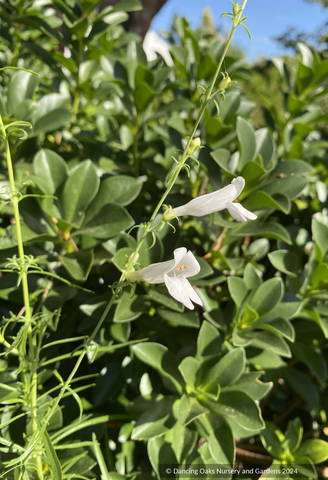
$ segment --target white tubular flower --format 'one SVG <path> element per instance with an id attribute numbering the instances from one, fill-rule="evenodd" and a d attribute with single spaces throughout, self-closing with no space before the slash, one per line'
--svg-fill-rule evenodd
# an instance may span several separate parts
<path id="1" fill-rule="evenodd" d="M 174 259 L 169 261 L 157 263 L 153 264 L 138 271 L 132 272 L 127 274 L 127 278 L 132 281 L 141 280 L 145 281 L 151 284 L 165 283 L 170 295 L 176 300 L 182 303 L 188 308 L 192 310 L 194 306 L 192 302 L 202 305 L 202 301 L 192 287 L 187 278 L 196 275 L 200 270 L 200 266 L 193 254 L 184 247 L 174 249 Z"/>
<path id="2" fill-rule="evenodd" d="M 168 211 L 165 220 L 169 220 L 182 215 L 188 215 L 198 217 L 210 214 L 227 208 L 231 216 L 238 221 L 245 222 L 249 219 L 254 220 L 258 217 L 246 209 L 239 203 L 232 203 L 241 193 L 245 185 L 245 181 L 243 177 L 238 177 L 232 180 L 231 184 L 219 190 L 212 193 L 195 198 L 186 204 Z"/>

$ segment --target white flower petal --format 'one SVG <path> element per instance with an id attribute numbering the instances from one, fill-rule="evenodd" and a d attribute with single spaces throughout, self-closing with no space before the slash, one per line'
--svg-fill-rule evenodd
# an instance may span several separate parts
<path id="1" fill-rule="evenodd" d="M 175 208 L 171 211 L 171 214 L 177 216 L 186 215 L 197 216 L 202 216 L 222 210 L 227 207 L 227 203 L 231 202 L 237 198 L 245 186 L 245 181 L 242 177 L 238 177 L 233 180 L 231 184 L 223 188 L 212 193 L 195 198 L 183 206 Z"/>
<path id="2" fill-rule="evenodd" d="M 227 208 L 231 216 L 236 220 L 242 222 L 246 222 L 247 218 L 253 220 L 254 220 L 258 217 L 256 215 L 244 208 L 241 204 L 237 203 L 232 203 L 232 202 L 227 205 Z"/>
<path id="3" fill-rule="evenodd" d="M 176 265 L 178 265 L 182 258 L 186 255 L 187 251 L 186 247 L 182 247 L 174 250 L 174 260 L 168 260 L 170 261 L 156 263 L 137 271 L 128 274 L 127 278 L 132 281 L 141 280 L 145 281 L 151 284 L 164 283 L 164 275 L 165 275 L 175 268 Z"/>
<path id="4" fill-rule="evenodd" d="M 171 277 L 165 274 L 165 284 L 168 290 L 170 295 L 176 300 L 182 303 L 189 309 L 193 310 L 194 306 L 191 301 L 188 295 L 184 284 L 184 280 L 189 284 L 187 280 L 181 277 Z"/>
<path id="5" fill-rule="evenodd" d="M 188 251 L 181 261 L 181 264 L 186 266 L 185 274 L 182 276 L 185 278 L 191 277 L 196 275 L 198 274 L 200 270 L 200 266 L 197 260 L 191 251 Z"/>
<path id="6" fill-rule="evenodd" d="M 235 186 L 236 190 L 236 197 L 231 200 L 231 201 L 236 199 L 240 194 L 241 193 L 245 186 L 245 179 L 242 177 L 240 176 L 234 179 L 233 179 L 231 183 Z"/>
<path id="7" fill-rule="evenodd" d="M 156 263 L 137 271 L 127 274 L 127 278 L 132 281 L 141 280 L 154 284 L 159 283 L 164 283 L 164 275 L 170 271 L 175 268 L 175 260 L 171 260 L 169 261 Z"/>
<path id="8" fill-rule="evenodd" d="M 191 301 L 191 300 L 199 305 L 203 305 L 201 300 L 188 281 L 188 280 L 182 277 L 171 277 L 167 275 L 165 277 L 165 284 L 171 296 L 178 301 L 182 303 L 189 309 L 193 310 L 194 306 Z"/>
<path id="9" fill-rule="evenodd" d="M 188 297 L 195 303 L 201 306 L 203 306 L 202 300 L 200 298 L 196 292 L 193 288 L 191 284 L 185 279 L 181 279 L 184 280 L 184 286 L 185 286 Z"/>
<path id="10" fill-rule="evenodd" d="M 152 284 L 160 283 L 164 283 L 164 275 L 170 271 L 175 268 L 175 260 L 169 260 L 171 261 L 156 263 L 137 271 L 129 273 L 127 277 L 130 281 L 142 280 Z"/>
<path id="11" fill-rule="evenodd" d="M 187 250 L 185 247 L 181 247 L 174 250 L 174 259 L 175 263 L 174 267 L 178 265 L 187 254 Z"/>

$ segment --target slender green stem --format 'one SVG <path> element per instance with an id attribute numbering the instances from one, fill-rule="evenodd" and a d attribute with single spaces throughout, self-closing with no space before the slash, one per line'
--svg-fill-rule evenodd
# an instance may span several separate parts
<path id="1" fill-rule="evenodd" d="M 136 114 L 135 125 L 133 135 L 134 135 L 133 140 L 133 157 L 134 163 L 135 177 L 138 177 L 139 175 L 139 166 L 138 147 L 138 114 Z"/>
<path id="2" fill-rule="evenodd" d="M 144 228 L 144 232 L 135 250 L 128 261 L 125 269 L 121 275 L 118 283 L 120 284 L 125 281 L 130 268 L 135 264 L 138 254 L 147 236 L 152 228 L 155 218 L 174 185 L 183 166 L 189 157 L 189 150 L 198 127 L 208 104 L 212 97 L 212 93 L 219 74 L 221 70 L 223 63 L 242 14 L 248 0 L 244 0 L 242 9 L 233 22 L 233 26 L 220 60 L 212 82 L 206 93 L 206 98 L 199 112 L 195 123 L 177 168 L 173 176 L 170 181 L 168 186 L 155 209 L 149 221 Z M 122 290 L 122 286 L 119 286 L 114 292 L 99 321 L 94 330 L 88 339 L 83 350 L 78 358 L 74 367 L 64 384 L 59 394 L 55 400 L 45 420 L 40 435 L 40 437 L 50 419 L 55 412 L 65 392 L 76 373 L 88 350 L 95 337 L 99 331 L 111 308 Z"/>
<path id="3" fill-rule="evenodd" d="M 30 408 L 33 432 L 38 430 L 37 419 L 37 357 L 35 350 L 34 340 L 32 330 L 32 312 L 29 299 L 29 293 L 27 273 L 24 267 L 25 260 L 21 226 L 20 222 L 19 203 L 15 187 L 15 182 L 13 165 L 11 155 L 10 147 L 8 139 L 1 115 L 0 116 L 0 132 L 3 138 L 5 148 L 11 192 L 10 194 L 14 212 L 16 230 L 17 242 L 19 257 L 23 271 L 21 278 L 22 278 L 22 286 L 25 309 L 25 315 L 26 321 L 29 326 L 28 336 L 29 342 L 30 377 L 29 384 L 26 389 L 29 389 Z M 38 476 L 40 480 L 43 480 L 43 470 L 41 457 L 37 456 L 37 464 Z"/>
<path id="4" fill-rule="evenodd" d="M 7 160 L 8 171 L 10 184 L 12 205 L 13 205 L 17 239 L 19 257 L 23 268 L 24 268 L 24 250 L 23 245 L 19 211 L 18 203 L 18 199 L 16 193 L 14 176 L 13 165 L 11 155 L 10 148 L 8 140 L 2 119 L 0 114 L 0 131 L 3 138 Z M 22 275 L 22 285 L 24 301 L 25 309 L 25 315 L 28 320 L 32 319 L 31 318 L 31 311 L 30 307 L 27 274 L 25 271 Z"/>

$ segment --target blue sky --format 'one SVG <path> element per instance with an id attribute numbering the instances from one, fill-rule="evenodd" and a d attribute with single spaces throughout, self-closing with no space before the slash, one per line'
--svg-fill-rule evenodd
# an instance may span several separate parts
<path id="1" fill-rule="evenodd" d="M 272 38 L 283 33 L 291 26 L 296 26 L 300 31 L 314 32 L 328 20 L 328 11 L 318 4 L 308 3 L 304 0 L 248 0 L 245 13 L 248 17 L 246 23 L 252 34 L 253 38 L 251 43 L 245 30 L 240 26 L 235 35 L 235 41 L 247 51 L 248 57 L 252 61 L 263 53 L 268 57 L 282 53 L 281 48 Z M 153 20 L 151 29 L 157 31 L 161 29 L 167 30 L 170 26 L 175 13 L 188 17 L 193 28 L 199 24 L 205 6 L 209 6 L 213 15 L 215 24 L 227 29 L 230 27 L 231 21 L 226 18 L 219 19 L 222 12 L 231 11 L 231 4 L 229 0 L 169 0 Z"/>

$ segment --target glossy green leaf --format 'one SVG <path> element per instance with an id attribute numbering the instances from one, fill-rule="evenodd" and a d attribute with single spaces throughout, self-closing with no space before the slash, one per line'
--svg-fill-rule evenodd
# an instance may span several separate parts
<path id="1" fill-rule="evenodd" d="M 46 453 L 47 457 L 46 459 L 52 471 L 53 477 L 59 480 L 63 479 L 62 473 L 62 469 L 55 450 L 50 438 L 50 437 L 46 429 L 44 429 L 42 434 L 42 438 Z M 39 429 L 41 427 L 40 423 L 39 425 Z"/>
<path id="2" fill-rule="evenodd" d="M 197 440 L 197 436 L 196 432 L 189 430 L 187 427 L 183 426 L 177 421 L 172 430 L 172 448 L 176 456 L 178 463 L 182 463 L 193 448 Z"/>
<path id="3" fill-rule="evenodd" d="M 137 87 L 143 83 L 145 83 L 151 86 L 153 85 L 154 81 L 154 73 L 150 70 L 140 64 L 137 68 L 135 74 L 135 83 L 136 87 Z"/>
<path id="4" fill-rule="evenodd" d="M 129 292 L 124 292 L 117 305 L 114 316 L 114 322 L 120 323 L 121 322 L 128 322 L 137 319 L 145 311 L 150 307 L 150 303 L 146 300 L 145 296 L 135 295 Z"/>
<path id="5" fill-rule="evenodd" d="M 93 164 L 90 160 L 86 160 L 75 167 L 71 172 L 67 181 L 66 182 L 63 190 L 61 202 L 62 202 L 64 219 L 68 222 L 74 224 L 79 225 L 83 219 L 83 215 L 93 199 L 95 197 L 99 187 L 99 178 Z"/>
<path id="6" fill-rule="evenodd" d="M 283 293 L 284 289 L 282 281 L 280 278 L 273 278 L 263 283 L 256 292 L 251 302 L 251 306 L 261 315 L 266 313 L 275 307 L 276 304 L 281 300 Z"/>
<path id="7" fill-rule="evenodd" d="M 199 328 L 199 315 L 195 312 L 188 312 L 183 313 L 175 312 L 161 308 L 158 311 L 160 318 L 169 322 L 174 325 L 177 325 L 185 327 L 195 328 Z"/>
<path id="8" fill-rule="evenodd" d="M 292 252 L 288 250 L 277 250 L 277 251 L 269 253 L 268 257 L 273 266 L 278 270 L 291 276 L 296 277 L 298 272 L 298 259 L 297 255 Z"/>
<path id="9" fill-rule="evenodd" d="M 242 117 L 238 117 L 237 122 L 237 133 L 238 139 L 240 144 L 241 152 L 239 163 L 239 169 L 242 170 L 248 162 L 254 160 L 256 153 L 256 138 L 252 127 L 249 122 L 248 122 Z"/>
<path id="10" fill-rule="evenodd" d="M 261 430 L 264 426 L 264 424 L 260 414 L 260 410 L 254 401 L 245 393 L 238 391 L 230 391 L 228 392 L 222 392 L 218 403 L 210 402 L 202 402 L 205 406 L 215 414 L 223 417 L 230 425 L 237 424 L 249 432 Z"/>
<path id="11" fill-rule="evenodd" d="M 235 460 L 235 444 L 232 432 L 228 425 L 220 419 L 220 422 L 214 414 L 208 414 L 201 418 L 200 421 L 204 427 L 207 434 L 208 445 L 210 454 L 217 465 L 223 465 L 227 467 L 233 468 Z"/>
<path id="12" fill-rule="evenodd" d="M 167 465 L 176 463 L 177 461 L 176 457 L 172 449 L 170 444 L 165 441 L 163 437 L 152 437 L 148 442 L 147 447 L 147 451 L 151 465 L 154 470 L 159 478 L 161 478 L 159 474 L 161 465 Z"/>
<path id="13" fill-rule="evenodd" d="M 302 175 L 307 175 L 313 172 L 313 166 L 308 163 L 302 160 L 294 159 L 290 159 L 292 160 L 288 160 L 280 162 L 274 171 L 274 176 L 283 174 L 287 176 Z"/>
<path id="14" fill-rule="evenodd" d="M 222 169 L 228 173 L 233 173 L 232 166 L 232 162 L 230 161 L 231 157 L 230 151 L 222 148 L 214 151 L 210 153 L 211 156 L 215 161 Z"/>
<path id="15" fill-rule="evenodd" d="M 151 405 L 139 418 L 136 423 L 131 436 L 132 439 L 149 439 L 161 435 L 169 430 L 170 426 L 173 426 L 174 422 L 172 411 L 173 399 L 167 397 Z"/>
<path id="16" fill-rule="evenodd" d="M 63 265 L 70 275 L 74 280 L 83 282 L 86 281 L 92 267 L 94 259 L 94 255 L 92 250 L 87 251 L 79 251 L 65 256 L 60 254 L 59 258 Z"/>
<path id="17" fill-rule="evenodd" d="M 186 66 L 187 60 L 187 51 L 184 47 L 177 45 L 173 45 L 170 49 L 170 51 L 174 58 L 181 64 L 185 66 Z"/>
<path id="18" fill-rule="evenodd" d="M 185 357 L 182 361 L 179 366 L 179 369 L 186 383 L 193 388 L 195 388 L 197 384 L 197 376 L 200 366 L 200 364 L 198 360 L 192 357 Z"/>
<path id="19" fill-rule="evenodd" d="M 214 382 L 219 384 L 222 387 L 226 386 L 234 382 L 241 376 L 245 369 L 245 351 L 241 348 L 236 348 L 227 354 L 215 365 L 207 370 L 204 375 L 201 381 L 203 385 L 206 385 Z"/>
<path id="20" fill-rule="evenodd" d="M 181 386 L 184 382 L 178 369 L 178 361 L 174 354 L 166 347 L 157 343 L 147 342 L 132 346 L 132 350 L 139 359 L 157 370 L 165 377 L 169 379 L 175 390 L 181 391 Z"/>
<path id="21" fill-rule="evenodd" d="M 301 443 L 303 434 L 303 430 L 302 423 L 299 417 L 289 421 L 287 429 L 285 435 L 286 440 L 285 441 L 288 445 L 289 451 L 293 452 L 298 449 Z"/>
<path id="22" fill-rule="evenodd" d="M 239 377 L 239 378 L 229 385 L 224 387 L 221 392 L 232 390 L 239 390 L 246 393 L 254 400 L 260 400 L 268 394 L 272 387 L 272 383 L 262 383 L 259 379 L 259 372 L 248 372 L 250 373 L 245 373 Z"/>
<path id="23" fill-rule="evenodd" d="M 27 72 L 18 72 L 12 79 L 10 83 L 8 88 L 7 99 L 7 106 L 9 113 L 19 119 L 21 117 L 17 116 L 18 108 L 24 100 L 32 98 L 37 87 L 40 81 L 40 77 Z"/>
<path id="24" fill-rule="evenodd" d="M 271 310 L 267 313 L 261 316 L 261 322 L 266 323 L 270 322 L 278 318 L 282 318 L 289 319 L 295 316 L 299 310 L 301 305 L 301 301 L 295 301 L 291 302 L 283 302 L 279 303 Z"/>
<path id="25" fill-rule="evenodd" d="M 182 312 L 183 308 L 184 308 L 182 304 L 173 299 L 169 294 L 163 291 L 160 291 L 159 288 L 155 288 L 157 289 L 149 289 L 148 291 L 148 295 L 150 299 L 159 304 L 171 309 L 172 310 L 176 312 Z"/>
<path id="26" fill-rule="evenodd" d="M 283 446 L 282 448 L 281 442 L 283 435 L 277 426 L 269 422 L 266 422 L 266 428 L 261 431 L 261 440 L 263 445 L 270 455 L 274 457 L 279 459 L 283 457 L 284 451 Z"/>
<path id="27" fill-rule="evenodd" d="M 220 103 L 220 115 L 223 120 L 227 119 L 230 116 L 235 114 L 240 106 L 241 96 L 239 91 L 231 91 L 226 94 L 225 99 L 224 101 Z"/>
<path id="28" fill-rule="evenodd" d="M 242 317 L 240 321 L 239 328 L 245 328 L 251 325 L 258 320 L 259 316 L 259 314 L 248 304 L 246 304 L 246 307 Z"/>
<path id="29" fill-rule="evenodd" d="M 128 11 L 126 12 L 140 10 L 142 9 L 142 5 L 139 0 L 119 0 L 115 5 L 111 11 L 111 12 L 118 11 Z"/>
<path id="30" fill-rule="evenodd" d="M 281 336 L 292 342 L 294 342 L 295 338 L 295 331 L 292 324 L 287 320 L 283 318 L 278 318 L 274 320 L 267 324 L 265 323 L 261 323 L 258 327 L 258 328 L 263 329 Z"/>
<path id="31" fill-rule="evenodd" d="M 310 279 L 311 285 L 315 288 L 324 288 L 324 284 L 328 283 L 328 264 L 326 263 L 321 263 L 315 267 L 311 276 L 311 281 Z"/>
<path id="32" fill-rule="evenodd" d="M 274 195 L 279 194 L 285 195 L 287 198 L 292 199 L 298 196 L 304 189 L 308 182 L 306 178 L 302 176 L 294 175 L 296 176 L 292 176 L 284 178 L 279 177 L 265 187 L 265 192 L 270 195 Z"/>
<path id="33" fill-rule="evenodd" d="M 154 92 L 151 87 L 150 88 L 148 84 L 144 83 L 143 83 L 138 86 L 137 87 L 135 93 L 135 104 L 138 112 L 141 112 L 147 107 L 154 96 Z"/>
<path id="34" fill-rule="evenodd" d="M 52 194 L 59 188 L 66 179 L 68 175 L 68 170 L 66 162 L 57 154 L 51 150 L 47 149 L 43 149 L 38 152 L 35 156 L 33 162 L 34 170 L 36 175 L 44 181 L 47 188 L 47 193 Z"/>
<path id="35" fill-rule="evenodd" d="M 238 308 L 240 308 L 247 295 L 248 291 L 247 287 L 243 279 L 242 279 L 238 277 L 229 277 L 227 282 L 228 284 L 230 294 L 233 300 L 237 307 Z"/>
<path id="36" fill-rule="evenodd" d="M 267 128 L 263 128 L 255 131 L 256 145 L 256 157 L 259 153 L 261 155 L 264 167 L 267 168 L 269 165 L 274 155 L 275 151 L 275 144 L 273 139 L 270 133 Z"/>
<path id="37" fill-rule="evenodd" d="M 72 120 L 72 115 L 69 111 L 68 108 L 70 104 L 70 99 L 59 94 L 54 93 L 44 96 L 37 104 L 32 118 L 33 128 L 33 133 L 36 134 L 42 132 L 46 132 L 53 131 L 63 126 Z"/>
<path id="38" fill-rule="evenodd" d="M 262 279 L 260 273 L 252 264 L 253 263 L 248 263 L 244 271 L 244 281 L 249 291 L 250 290 L 254 290 L 258 288 L 261 284 L 262 283 Z M 255 243 L 254 241 L 252 245 Z"/>
<path id="39" fill-rule="evenodd" d="M 251 344 L 252 346 L 266 350 L 269 350 L 282 356 L 289 358 L 291 357 L 291 352 L 289 347 L 285 340 L 279 336 L 275 334 L 268 331 L 264 331 L 260 332 L 250 332 L 247 334 L 247 338 L 251 338 Z"/>
<path id="40" fill-rule="evenodd" d="M 185 394 L 183 394 L 179 402 L 178 409 L 178 419 L 181 425 L 187 425 L 198 417 L 210 411 L 204 406 L 194 397 L 190 397 Z"/>
<path id="41" fill-rule="evenodd" d="M 328 249 L 328 244 L 327 240 L 328 236 L 328 227 L 314 218 L 312 221 L 312 230 L 314 239 L 320 248 L 322 256 L 323 258 L 326 254 Z"/>
<path id="42" fill-rule="evenodd" d="M 261 238 L 252 242 L 247 251 L 248 255 L 252 256 L 255 261 L 259 261 L 261 259 L 268 253 L 270 246 L 270 245 L 269 241 L 265 238 Z M 248 267 L 248 265 L 247 265 L 245 270 L 245 274 Z M 244 279 L 247 284 L 247 281 L 245 277 Z M 247 288 L 251 288 L 250 284 Z M 257 282 L 255 283 L 258 283 L 258 279 Z"/>
<path id="43" fill-rule="evenodd" d="M 222 341 L 221 336 L 218 330 L 212 325 L 208 321 L 203 321 L 198 335 L 197 342 L 197 353 L 196 358 L 200 361 L 205 360 L 214 356 L 220 353 Z"/>
<path id="44" fill-rule="evenodd" d="M 289 199 L 285 195 L 277 194 L 273 196 L 268 195 L 265 191 L 256 191 L 247 198 L 244 203 L 245 208 L 250 209 L 273 208 L 277 210 L 285 213 L 289 213 L 291 206 Z"/>
<path id="45" fill-rule="evenodd" d="M 268 238 L 272 238 L 276 239 L 281 240 L 289 244 L 291 243 L 291 239 L 289 234 L 287 230 L 283 226 L 278 223 L 272 222 L 268 222 L 265 224 L 260 225 L 256 220 L 251 222 L 247 222 L 239 226 L 234 227 L 231 231 L 231 235 L 236 237 L 255 236 L 262 236 Z"/>
<path id="46" fill-rule="evenodd" d="M 130 228 L 134 223 L 132 218 L 124 208 L 115 204 L 109 204 L 102 207 L 98 213 L 93 217 L 90 218 L 90 214 L 76 233 L 79 235 L 81 234 L 88 235 L 101 239 L 107 239 L 113 237 Z"/>
<path id="47" fill-rule="evenodd" d="M 315 464 L 320 463 L 324 461 L 328 458 L 328 444 L 326 441 L 318 439 L 311 439 L 304 441 L 295 453 L 295 455 L 300 456 L 306 456 L 310 458 Z"/>

